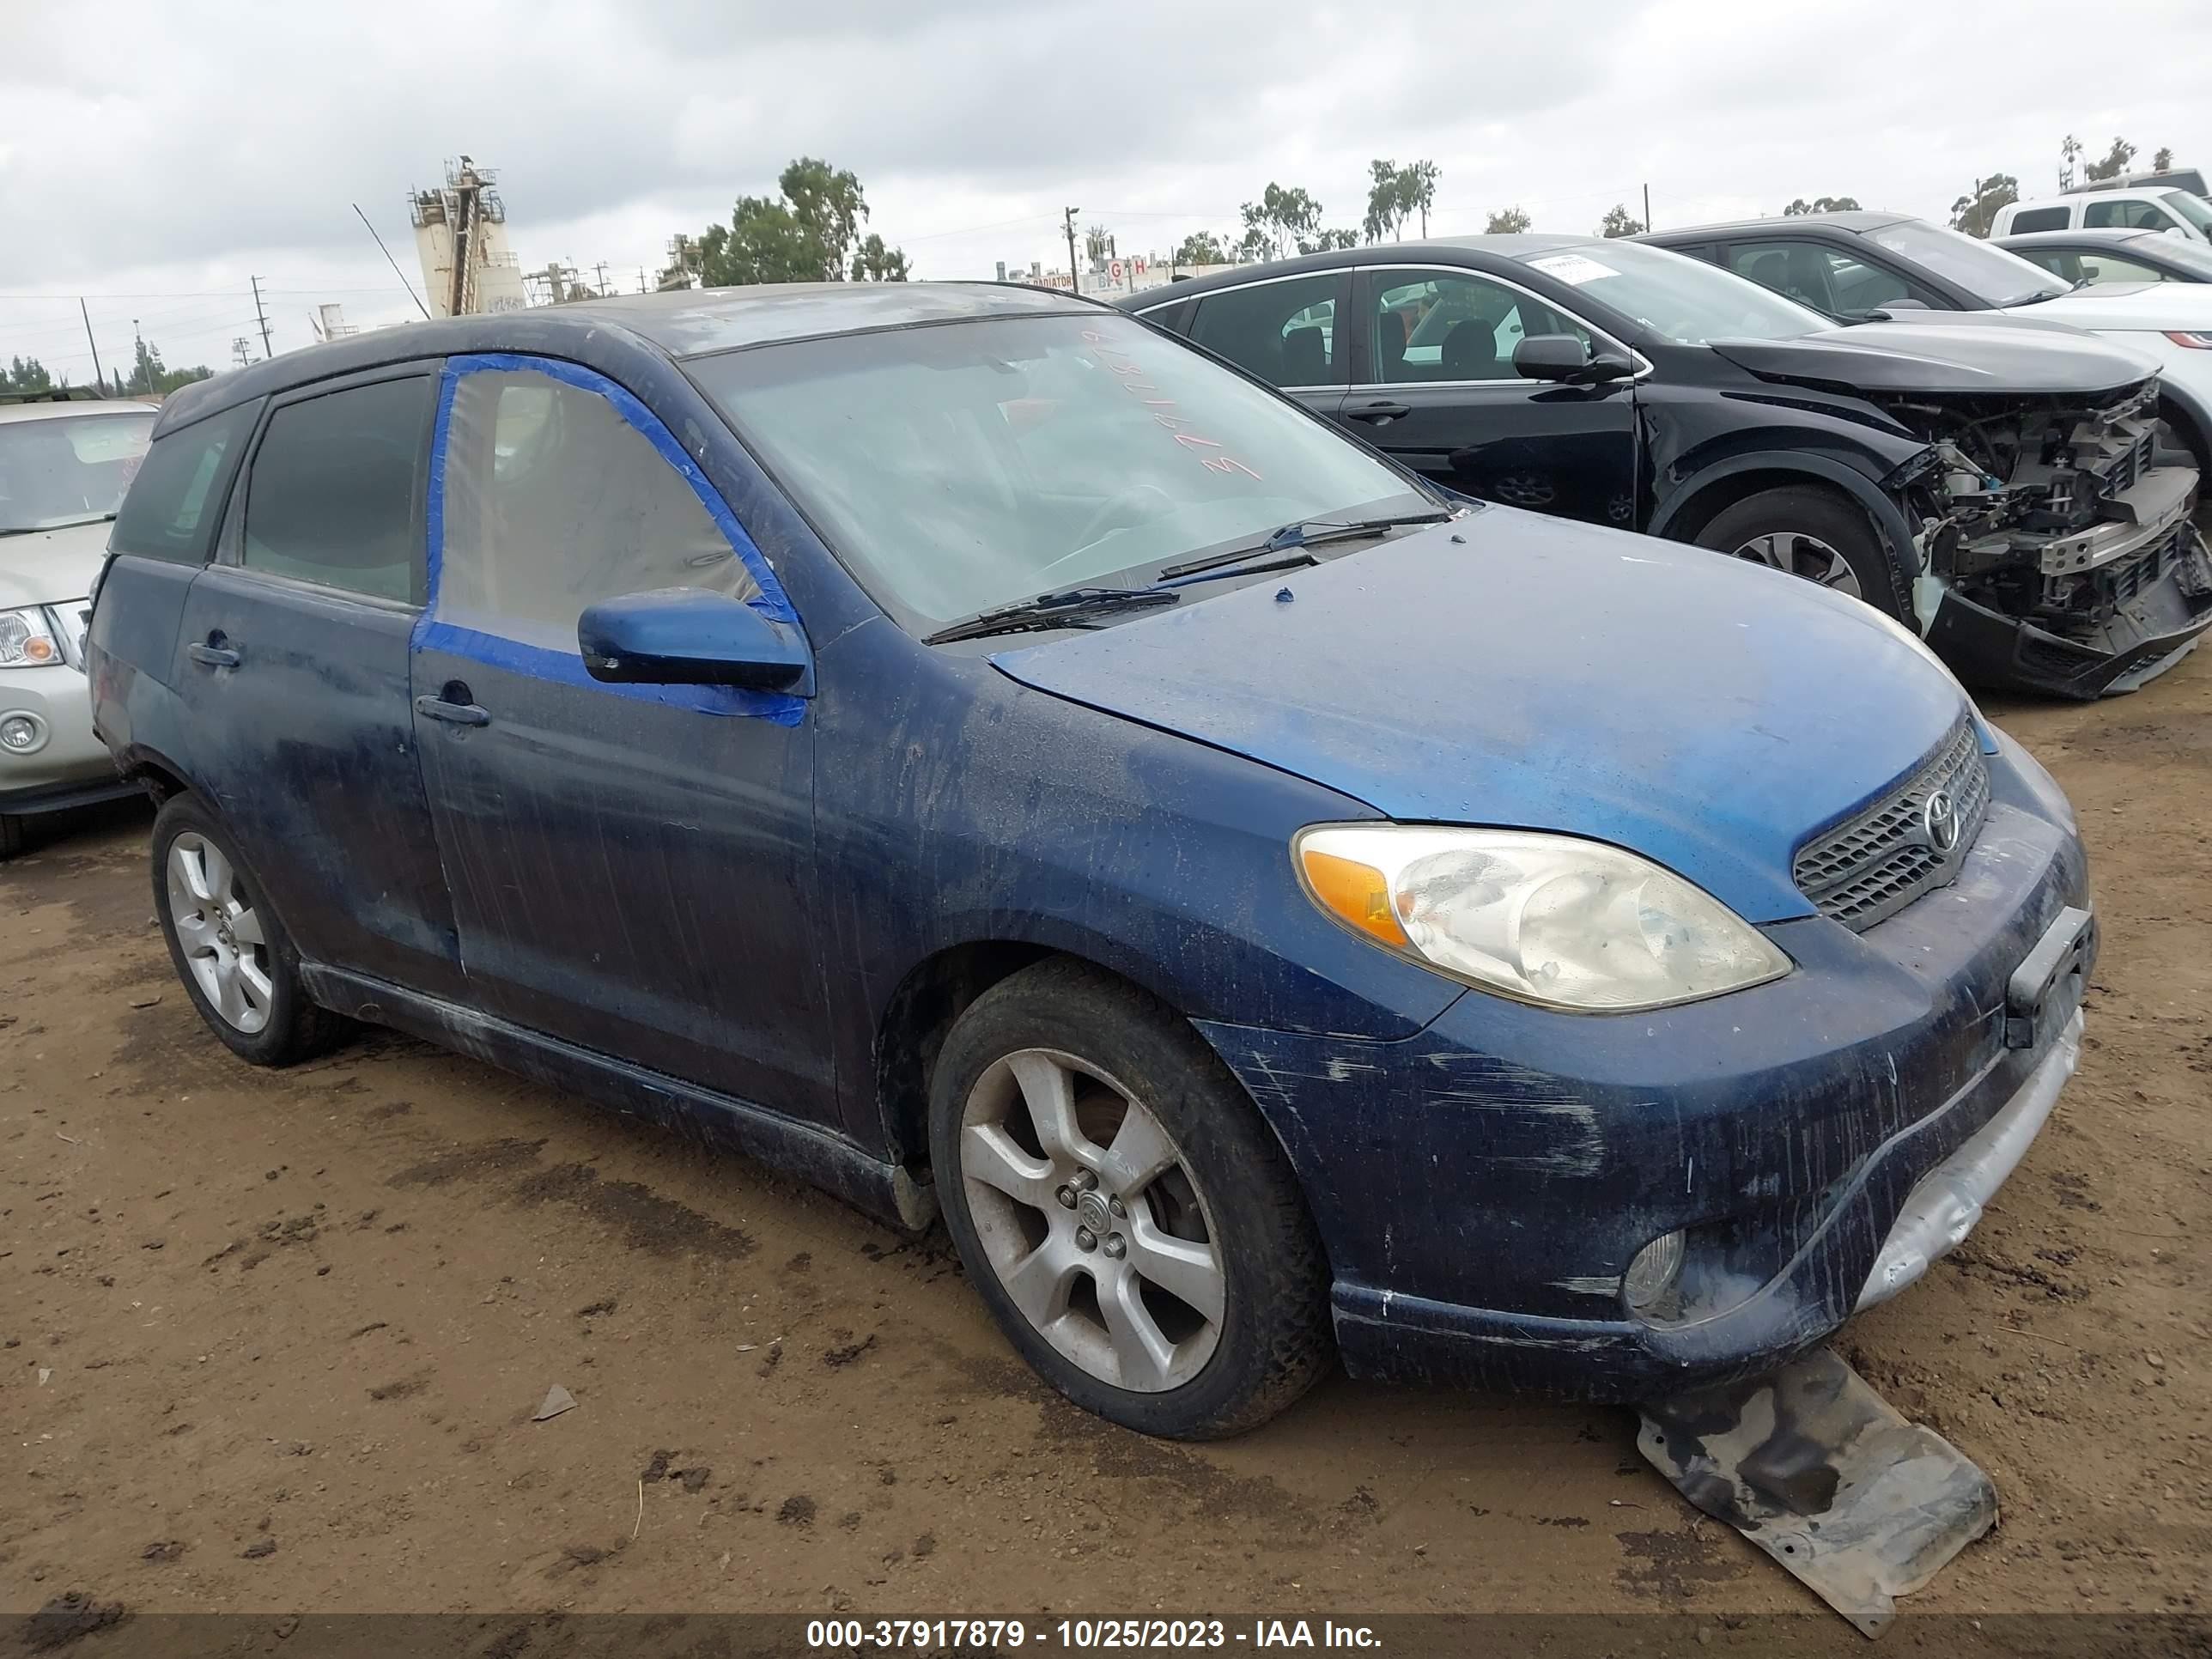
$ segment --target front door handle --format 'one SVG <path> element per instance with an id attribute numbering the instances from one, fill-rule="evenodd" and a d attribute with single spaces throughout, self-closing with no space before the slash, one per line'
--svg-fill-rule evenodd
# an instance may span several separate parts
<path id="1" fill-rule="evenodd" d="M 416 713 L 422 717 L 465 726 L 482 726 L 489 724 L 491 717 L 488 710 L 471 702 L 451 701 L 440 697 L 425 696 L 416 698 L 414 704 Z"/>
<path id="2" fill-rule="evenodd" d="M 1349 418 L 1380 425 L 1412 413 L 1410 406 L 1397 402 L 1377 401 L 1363 404 L 1345 411 Z"/>
<path id="3" fill-rule="evenodd" d="M 193 643 L 186 647 L 186 653 L 192 661 L 206 666 L 236 668 L 242 660 L 240 653 L 234 648 L 211 643 Z"/>

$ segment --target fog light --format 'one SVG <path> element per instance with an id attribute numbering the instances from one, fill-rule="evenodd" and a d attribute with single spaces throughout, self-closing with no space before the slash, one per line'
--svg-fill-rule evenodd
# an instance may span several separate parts
<path id="1" fill-rule="evenodd" d="M 30 715 L 17 714 L 0 719 L 0 747 L 12 753 L 25 754 L 32 752 L 41 745 L 43 736 L 39 723 Z"/>
<path id="2" fill-rule="evenodd" d="M 1622 1279 L 1624 1297 L 1631 1311 L 1641 1314 L 1652 1310 L 1666 1301 L 1676 1287 L 1685 1258 L 1685 1233 L 1678 1230 L 1653 1240 L 1640 1250 L 1632 1261 Z"/>

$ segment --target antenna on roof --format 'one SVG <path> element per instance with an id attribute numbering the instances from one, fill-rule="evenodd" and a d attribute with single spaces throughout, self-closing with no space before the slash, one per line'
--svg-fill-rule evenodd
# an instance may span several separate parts
<path id="1" fill-rule="evenodd" d="M 362 210 L 356 204 L 352 206 L 380 249 L 416 304 L 425 320 L 430 319 L 430 315 L 424 303 L 404 275 Z"/>

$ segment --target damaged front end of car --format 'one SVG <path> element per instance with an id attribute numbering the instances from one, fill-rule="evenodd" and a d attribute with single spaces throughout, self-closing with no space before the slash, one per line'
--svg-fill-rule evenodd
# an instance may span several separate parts
<path id="1" fill-rule="evenodd" d="M 2179 661 L 2212 623 L 2212 557 L 2192 520 L 2200 481 L 2193 465 L 2161 464 L 2155 376 L 2099 399 L 2065 394 L 1917 395 L 1875 399 L 1929 445 L 1884 481 L 1907 511 L 1919 557 L 1910 599 L 1915 617 L 1929 645 L 1972 684 L 2088 700 L 2136 689 Z"/>

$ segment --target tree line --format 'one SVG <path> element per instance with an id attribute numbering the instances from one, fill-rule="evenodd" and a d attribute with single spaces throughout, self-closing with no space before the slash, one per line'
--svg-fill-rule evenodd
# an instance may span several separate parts
<path id="1" fill-rule="evenodd" d="M 2021 200 L 2017 177 L 2000 171 L 1976 179 L 1971 190 L 1959 197 L 1951 206 L 1950 228 L 1972 236 L 1987 238 L 1999 210 Z M 2128 172 L 2139 150 L 2137 146 L 2116 135 L 2103 158 L 2084 161 L 2087 149 L 2069 132 L 2061 140 L 2057 185 L 2062 193 L 2087 184 L 2118 179 Z M 2168 173 L 2175 165 L 2172 149 L 2161 146 L 2153 153 L 2149 170 L 2154 173 Z"/>
<path id="2" fill-rule="evenodd" d="M 709 225 L 697 238 L 680 235 L 674 240 L 675 261 L 661 273 L 660 286 L 666 289 L 692 283 L 712 287 L 787 282 L 905 281 L 911 276 L 907 256 L 873 231 L 863 235 L 860 228 L 870 215 L 863 188 L 856 175 L 816 157 L 795 158 L 781 173 L 775 197 L 740 196 L 727 223 Z"/>
<path id="3" fill-rule="evenodd" d="M 136 342 L 134 366 L 127 377 L 120 369 L 112 370 L 105 381 L 95 382 L 105 394 L 118 398 L 165 395 L 185 385 L 211 377 L 215 371 L 205 364 L 172 369 L 164 364 L 159 349 L 142 340 Z M 0 392 L 37 393 L 70 390 L 70 381 L 66 371 L 56 378 L 37 357 L 14 356 L 0 373 Z"/>

